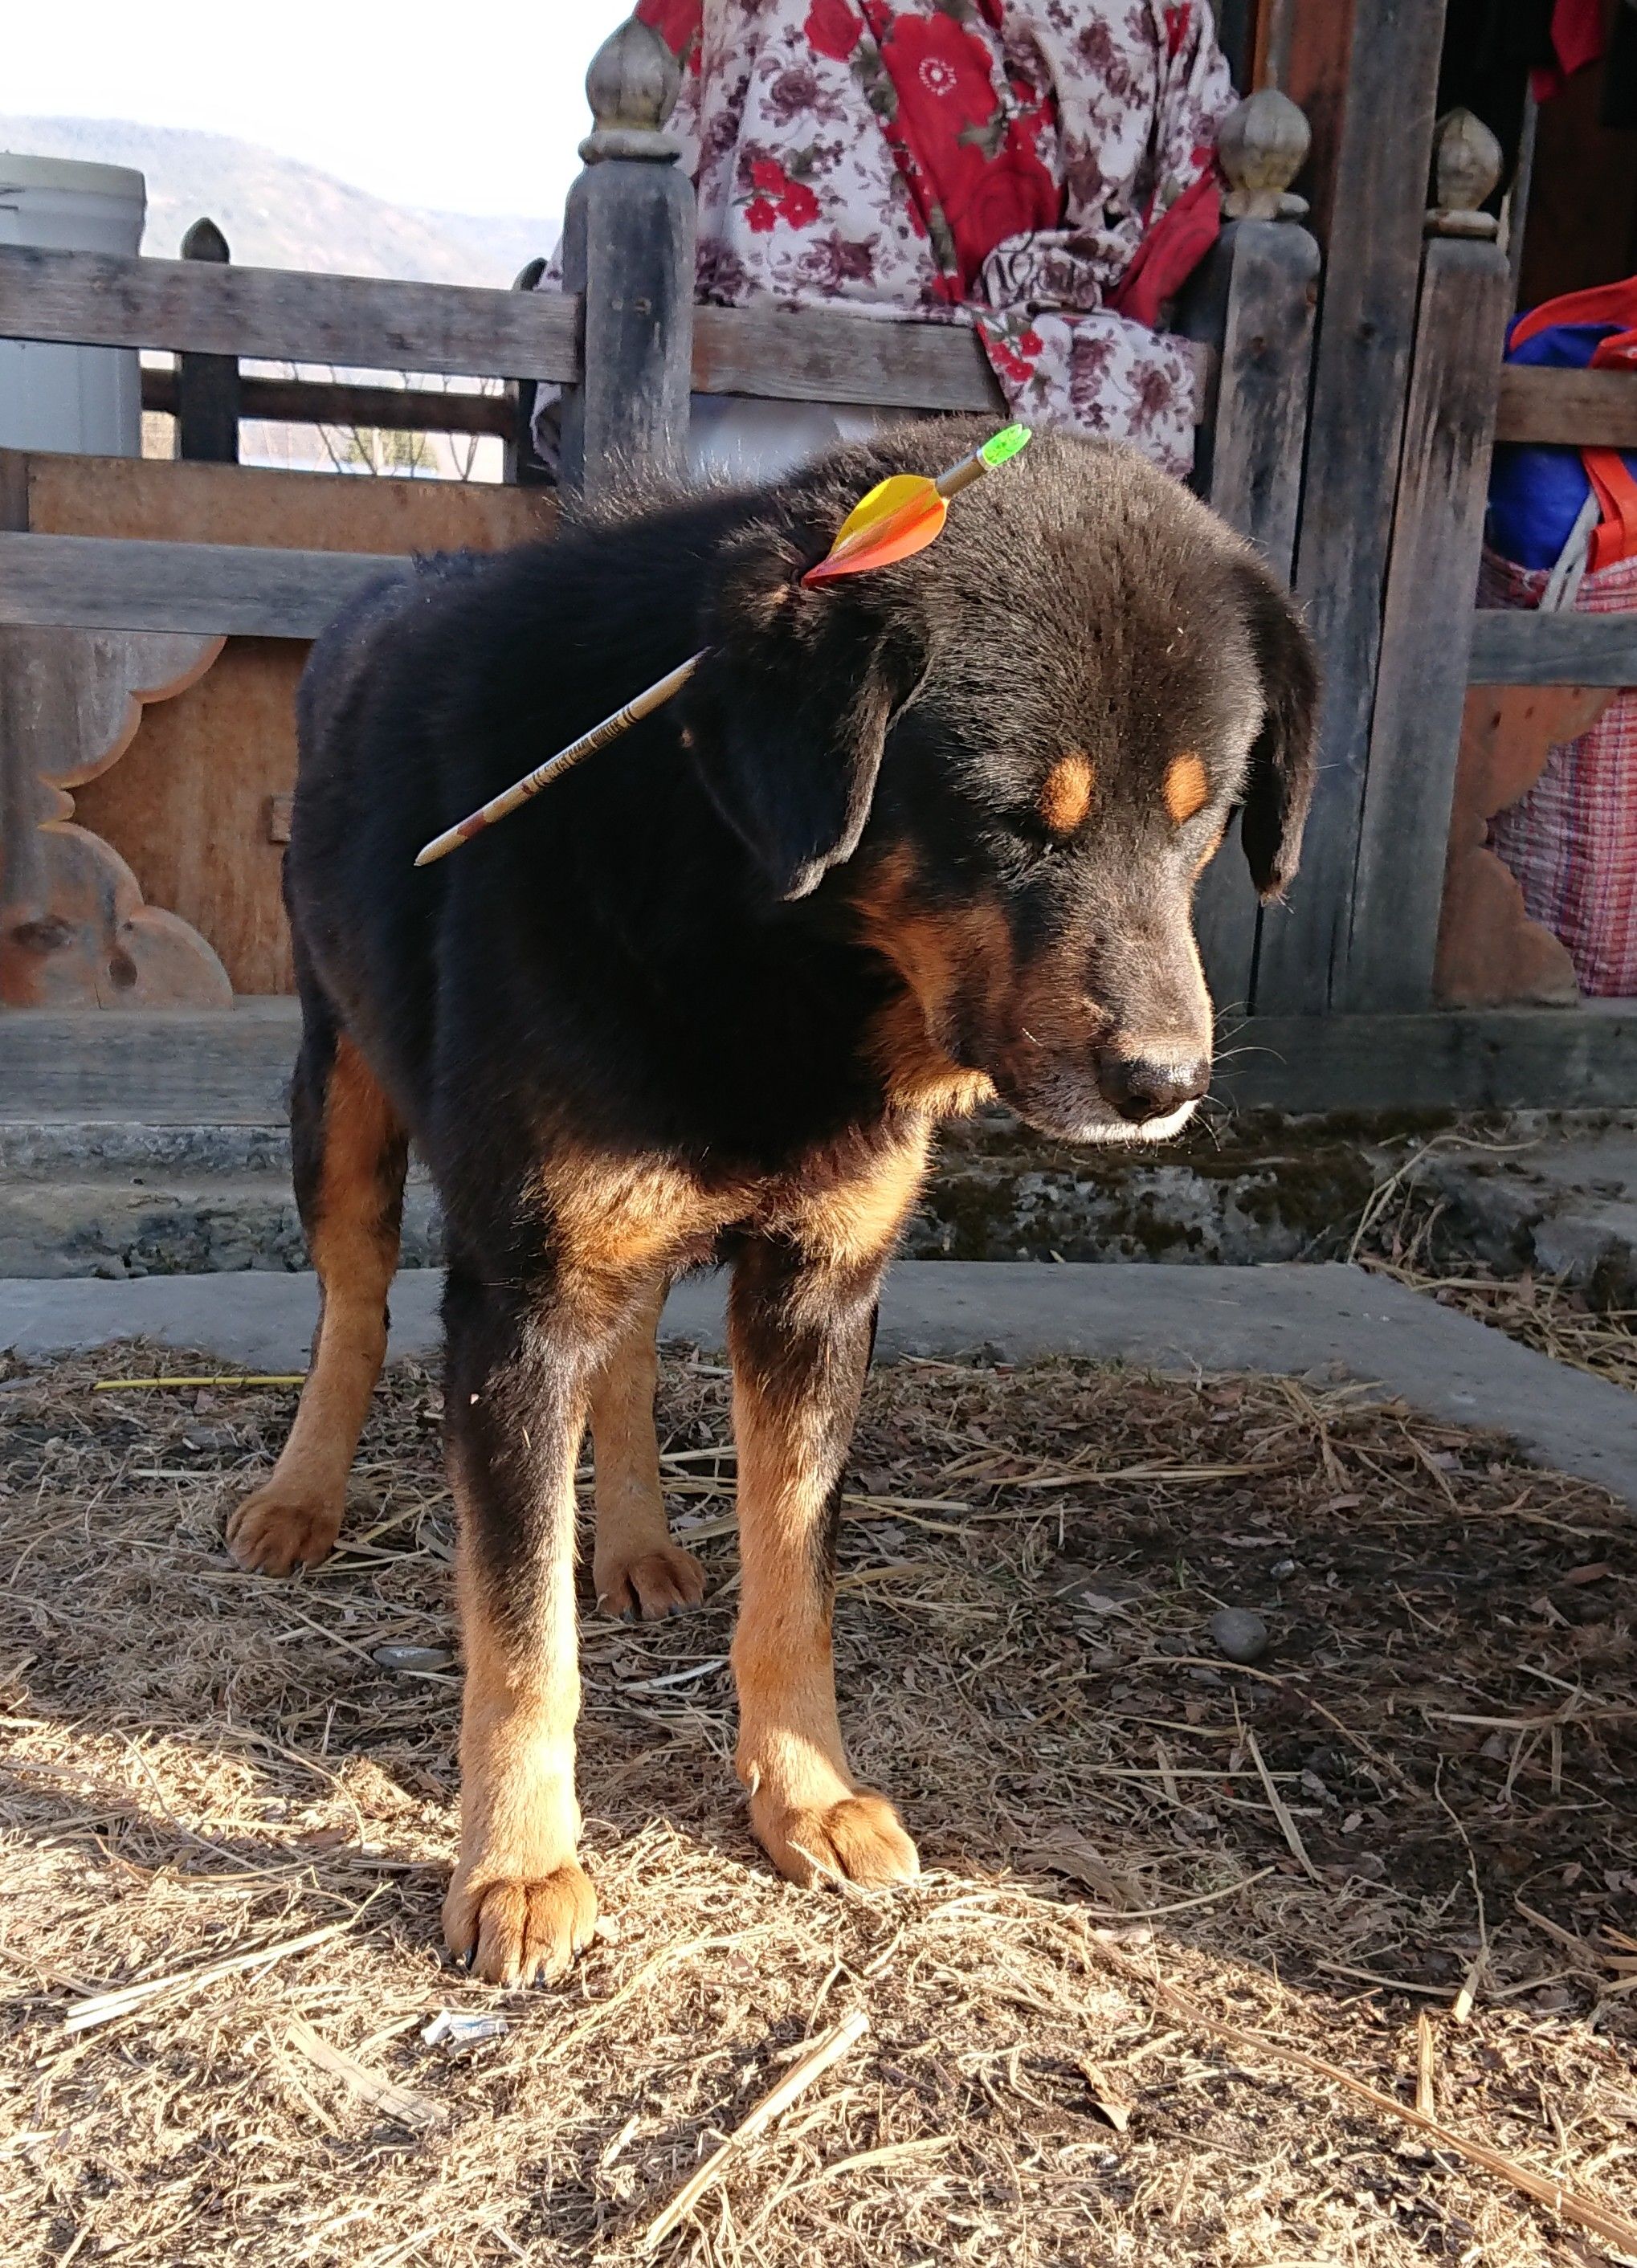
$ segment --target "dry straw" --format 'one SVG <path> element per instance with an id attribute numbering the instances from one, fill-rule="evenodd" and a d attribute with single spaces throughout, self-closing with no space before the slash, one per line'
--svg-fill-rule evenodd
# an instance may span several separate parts
<path id="1" fill-rule="evenodd" d="M 347 1543 L 313 1576 L 275 1585 L 232 1568 L 219 1543 L 226 1508 L 267 1471 L 288 1420 L 289 1391 L 245 1383 L 97 1393 L 98 1380 L 216 1375 L 194 1356 L 136 1349 L 10 1378 L 0 1418 L 0 2268 L 117 2258 L 121 2268 L 599 2268 L 1104 2263 L 1198 2268 L 1343 2259 L 1359 2268 L 1563 2268 L 1629 2253 L 1637 2143 L 1637 1662 L 1633 1636 L 1637 1528 L 1609 1497 L 1359 1389 L 1241 1377 L 1171 1381 L 1071 1363 L 1021 1371 L 904 1364 L 873 1378 L 845 1496 L 837 1625 L 843 1714 L 860 1774 L 901 1795 L 927 1872 L 904 1894 L 795 1891 L 775 1880 L 750 1841 L 731 1764 L 734 1462 L 720 1366 L 667 1362 L 660 1397 L 667 1492 L 711 1573 L 704 1609 L 653 1629 L 606 1624 L 584 1599 L 580 1793 L 605 1932 L 563 1987 L 507 1999 L 441 1963 L 437 1918 L 454 1837 L 458 1669 L 412 1675 L 387 1665 L 451 1646 L 451 1521 L 432 1382 L 401 1369 L 380 1394 L 356 1474 Z M 1232 1667 L 1206 1635 L 1221 1606 L 1254 1607 L 1272 1634 L 1258 1664 Z M 454 2058 L 421 2038 L 438 2011 L 507 2016 L 505 2033 Z M 818 2073 L 802 2062 L 866 2007 L 870 2027 Z"/>

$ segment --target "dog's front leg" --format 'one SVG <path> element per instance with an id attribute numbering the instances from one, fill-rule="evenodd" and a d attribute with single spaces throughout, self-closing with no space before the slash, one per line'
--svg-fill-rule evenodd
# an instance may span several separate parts
<path id="1" fill-rule="evenodd" d="M 780 1871 L 799 1882 L 835 1875 L 873 1885 L 914 1878 L 918 1855 L 889 1800 L 857 1787 L 845 1758 L 837 1717 L 831 1644 L 835 1546 L 843 1475 L 872 1344 L 879 1266 L 819 1266 L 781 1241 L 750 1245 L 736 1270 L 730 1307 L 743 1597 L 732 1656 L 741 1711 L 737 1768 L 749 1792 L 752 1829 Z"/>
<path id="2" fill-rule="evenodd" d="M 573 1574 L 574 1472 L 597 1342 L 588 1319 L 468 1274 L 453 1263 L 445 1299 L 446 1441 L 459 1517 L 458 1585 L 465 1658 L 461 1852 L 443 1910 L 446 1943 L 486 1981 L 515 1986 L 561 1975 L 593 1937 L 596 1897 L 575 1856 L 580 1822 L 574 1788 L 574 1729 L 579 1698 Z"/>
<path id="3" fill-rule="evenodd" d="M 600 1607 L 625 1619 L 656 1620 L 697 1604 L 705 1594 L 704 1572 L 697 1558 L 670 1539 L 661 1484 L 654 1412 L 658 1364 L 656 1337 L 667 1287 L 666 1277 L 659 1274 L 630 1304 L 627 1322 L 591 1385 L 591 1419 L 594 1449 L 596 1514 L 594 1579 Z"/>

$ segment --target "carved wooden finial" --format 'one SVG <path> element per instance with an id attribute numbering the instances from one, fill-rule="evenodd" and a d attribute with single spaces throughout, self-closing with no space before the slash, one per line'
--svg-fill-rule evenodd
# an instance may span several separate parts
<path id="1" fill-rule="evenodd" d="M 1496 236 L 1499 224 L 1494 217 L 1478 210 L 1496 187 L 1503 163 L 1501 147 L 1491 129 L 1471 110 L 1460 107 L 1449 112 L 1436 127 L 1434 163 L 1434 202 L 1427 219 L 1429 234 L 1486 239 Z"/>
<path id="2" fill-rule="evenodd" d="M 232 261 L 230 249 L 224 232 L 211 218 L 203 216 L 189 227 L 181 241 L 181 256 L 185 259 L 227 265 Z"/>
<path id="3" fill-rule="evenodd" d="M 1237 105 L 1224 121 L 1218 139 L 1219 161 L 1230 187 L 1223 201 L 1224 214 L 1235 219 L 1301 218 L 1309 211 L 1306 200 L 1290 194 L 1289 186 L 1306 160 L 1312 135 L 1302 111 L 1290 98 L 1273 87 L 1264 87 Z"/>
<path id="4" fill-rule="evenodd" d="M 594 54 L 585 85 L 596 128 L 579 151 L 588 164 L 601 157 L 674 158 L 677 147 L 661 130 L 680 92 L 681 74 L 676 60 L 659 33 L 634 15 L 617 26 Z"/>

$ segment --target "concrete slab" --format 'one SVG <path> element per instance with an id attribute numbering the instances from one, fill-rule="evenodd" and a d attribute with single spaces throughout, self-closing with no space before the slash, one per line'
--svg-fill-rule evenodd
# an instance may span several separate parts
<path id="1" fill-rule="evenodd" d="M 890 1274 L 883 1301 L 879 1354 L 946 1356 L 984 1349 L 1012 1361 L 1063 1353 L 1179 1373 L 1235 1368 L 1373 1381 L 1435 1416 L 1510 1434 L 1539 1462 L 1597 1482 L 1637 1507 L 1637 1396 L 1527 1349 L 1501 1333 L 1392 1283 L 1342 1264 L 1226 1268 L 944 1262 L 902 1263 Z M 0 1284 L 0 1348 L 35 1359 L 137 1338 L 264 1371 L 304 1368 L 317 1306 L 312 1275 L 243 1271 L 122 1281 L 16 1279 Z M 393 1291 L 393 1355 L 431 1355 L 439 1345 L 439 1272 L 405 1270 Z M 667 1307 L 662 1335 L 719 1350 L 723 1341 L 723 1285 L 709 1277 L 677 1286 Z"/>

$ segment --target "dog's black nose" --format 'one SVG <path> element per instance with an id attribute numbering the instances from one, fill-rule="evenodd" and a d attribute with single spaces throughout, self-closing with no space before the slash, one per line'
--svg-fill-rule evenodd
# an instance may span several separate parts
<path id="1" fill-rule="evenodd" d="M 1169 1115 L 1184 1103 L 1199 1099 L 1209 1086 L 1211 1065 L 1206 1057 L 1178 1063 L 1162 1063 L 1139 1056 L 1121 1056 L 1105 1049 L 1098 1058 L 1098 1085 L 1106 1100 L 1120 1116 L 1135 1124 Z"/>

